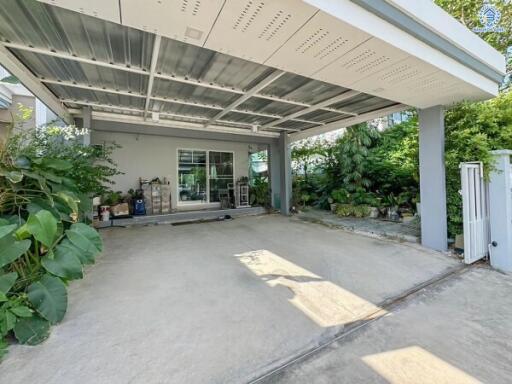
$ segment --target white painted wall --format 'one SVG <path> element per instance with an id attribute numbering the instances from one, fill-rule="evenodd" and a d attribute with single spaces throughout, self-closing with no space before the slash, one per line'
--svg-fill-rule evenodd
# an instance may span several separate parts
<path id="1" fill-rule="evenodd" d="M 113 156 L 123 174 L 114 178 L 115 184 L 111 189 L 118 191 L 127 192 L 130 188 L 139 189 L 139 177 L 150 179 L 155 177 L 166 178 L 171 182 L 172 192 L 172 207 L 177 209 L 177 149 L 194 149 L 207 150 L 230 151 L 234 152 L 234 172 L 235 180 L 242 176 L 248 176 L 249 158 L 249 148 L 258 146 L 245 143 L 240 143 L 170 137 L 125 133 L 92 131 L 91 144 L 117 143 L 123 147 L 116 150 Z"/>

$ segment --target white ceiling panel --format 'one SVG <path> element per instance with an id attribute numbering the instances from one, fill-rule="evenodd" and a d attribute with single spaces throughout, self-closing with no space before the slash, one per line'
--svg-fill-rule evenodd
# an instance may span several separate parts
<path id="1" fill-rule="evenodd" d="M 306 76 L 310 76 L 321 69 L 353 49 L 371 37 L 364 32 L 341 22 L 337 19 L 322 12 L 319 12 L 312 18 L 279 49 L 265 64 L 278 68 L 286 68 L 286 70 Z"/>
<path id="2" fill-rule="evenodd" d="M 42 2 L 64 8 L 88 15 L 119 23 L 120 23 L 119 0 L 38 0 Z"/>
<path id="3" fill-rule="evenodd" d="M 313 75 L 316 79 L 346 87 L 350 87 L 354 83 L 393 65 L 404 59 L 408 56 L 405 52 L 392 47 L 377 39 L 373 38 L 358 46 L 321 70 Z"/>
<path id="4" fill-rule="evenodd" d="M 140 29 L 174 39 L 196 45 L 203 45 L 219 12 L 222 7 L 224 0 L 143 0 L 121 0 L 122 14 L 122 21 L 124 25 Z"/>
<path id="5" fill-rule="evenodd" d="M 417 59 L 409 57 L 404 60 L 398 62 L 360 80 L 352 84 L 350 88 L 375 95 L 406 103 L 403 99 L 405 95 L 409 93 L 406 87 L 411 84 L 418 82 L 430 75 L 438 71 L 436 68 Z"/>
<path id="6" fill-rule="evenodd" d="M 469 100 L 479 97 L 479 93 L 476 88 L 464 83 L 452 76 L 441 71 L 435 73 L 424 77 L 414 82 L 404 85 L 403 90 L 404 96 L 421 106 L 444 105 L 449 105 L 464 99 Z"/>
<path id="7" fill-rule="evenodd" d="M 481 100 L 483 96 L 481 91 L 471 85 L 458 82 L 457 84 L 453 84 L 449 87 L 441 90 L 435 93 L 417 93 L 416 95 L 410 96 L 419 107 L 425 108 L 436 105 L 451 105 L 462 100 Z"/>
<path id="8" fill-rule="evenodd" d="M 227 0 L 204 46 L 210 49 L 260 63 L 263 63 L 303 25 L 317 10 L 301 1 L 293 0 Z"/>

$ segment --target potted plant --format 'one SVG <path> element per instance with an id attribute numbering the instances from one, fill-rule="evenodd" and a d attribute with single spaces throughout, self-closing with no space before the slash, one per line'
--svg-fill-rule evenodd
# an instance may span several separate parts
<path id="1" fill-rule="evenodd" d="M 110 215 L 115 216 L 122 216 L 129 215 L 129 209 L 128 204 L 122 201 L 122 193 L 119 191 L 114 192 L 109 190 L 103 197 L 103 204 L 100 208 L 101 216 L 103 221 L 107 221 L 110 219 Z"/>
<path id="2" fill-rule="evenodd" d="M 386 215 L 388 219 L 388 220 L 395 221 L 399 221 L 400 216 L 398 211 L 399 209 L 399 203 L 397 198 L 392 191 L 391 193 L 383 198 L 383 204 L 386 209 Z"/>

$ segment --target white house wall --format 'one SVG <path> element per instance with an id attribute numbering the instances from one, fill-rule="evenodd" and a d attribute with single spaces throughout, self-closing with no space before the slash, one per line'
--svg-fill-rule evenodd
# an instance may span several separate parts
<path id="1" fill-rule="evenodd" d="M 114 151 L 113 158 L 122 174 L 114 177 L 115 185 L 111 187 L 115 191 L 121 191 L 125 193 L 131 188 L 135 189 L 139 188 L 139 177 L 150 179 L 157 177 L 161 179 L 166 178 L 170 181 L 173 193 L 171 200 L 173 209 L 177 207 L 177 149 L 188 149 L 209 150 L 234 152 L 234 172 L 235 180 L 243 176 L 248 176 L 249 162 L 249 148 L 257 148 L 257 145 L 247 143 L 225 142 L 219 141 L 169 137 L 139 134 L 97 131 L 93 131 L 91 137 L 91 144 L 117 143 L 122 147 Z"/>

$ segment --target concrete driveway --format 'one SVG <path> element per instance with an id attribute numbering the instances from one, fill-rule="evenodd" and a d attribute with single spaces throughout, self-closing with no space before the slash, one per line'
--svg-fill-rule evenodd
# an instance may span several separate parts
<path id="1" fill-rule="evenodd" d="M 0 366 L 0 378 L 7 383 L 95 383 L 244 383 L 260 377 L 275 368 L 370 319 L 380 318 L 367 326 L 387 320 L 393 300 L 460 268 L 460 263 L 453 258 L 413 246 L 378 240 L 275 215 L 266 216 L 238 218 L 232 221 L 176 226 L 164 225 L 147 227 L 115 228 L 103 230 L 106 250 L 83 280 L 71 284 L 69 309 L 64 321 L 54 328 L 49 339 L 39 347 L 11 346 L 8 356 Z M 315 372 L 316 362 L 306 361 L 308 378 L 305 382 L 338 382 L 329 379 L 338 367 L 336 357 L 322 361 L 323 372 Z M 400 321 L 383 328 L 387 333 L 374 335 L 379 341 L 377 351 L 387 351 L 385 335 L 389 334 L 391 349 L 400 346 Z M 272 381 L 299 382 L 301 363 L 264 379 Z M 422 322 L 428 322 L 429 310 L 424 310 L 410 320 L 417 323 L 407 336 L 420 338 Z M 343 367 L 350 370 L 350 360 L 344 360 Z M 373 344 L 369 335 L 365 343 Z M 417 345 L 409 341 L 403 345 Z"/>

